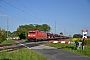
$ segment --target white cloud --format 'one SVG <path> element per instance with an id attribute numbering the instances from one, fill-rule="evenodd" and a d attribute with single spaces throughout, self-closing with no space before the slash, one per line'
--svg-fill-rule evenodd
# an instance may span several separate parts
<path id="1" fill-rule="evenodd" d="M 0 16 L 7 16 L 8 18 L 8 15 L 0 14 Z"/>

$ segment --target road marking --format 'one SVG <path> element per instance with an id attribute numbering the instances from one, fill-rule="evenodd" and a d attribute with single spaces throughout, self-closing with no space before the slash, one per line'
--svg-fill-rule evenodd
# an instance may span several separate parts
<path id="1" fill-rule="evenodd" d="M 25 47 L 29 49 L 32 49 L 30 47 L 26 46 L 26 45 L 21 43 L 17 41 L 16 42 Z"/>

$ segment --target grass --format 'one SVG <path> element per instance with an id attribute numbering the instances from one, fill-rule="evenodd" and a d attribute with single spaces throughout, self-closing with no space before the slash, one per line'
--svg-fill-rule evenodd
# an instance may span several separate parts
<path id="1" fill-rule="evenodd" d="M 46 58 L 40 55 L 36 52 L 32 50 L 24 48 L 23 49 L 17 50 L 10 52 L 6 52 L 4 49 L 1 53 L 0 51 L 0 60 L 48 60 Z M 1 43 L 2 44 L 12 44 L 16 42 L 13 40 L 6 40 Z"/>
<path id="2" fill-rule="evenodd" d="M 22 49 L 11 52 L 2 51 L 0 54 L 0 59 L 4 60 L 2 59 L 7 59 L 10 60 L 8 59 L 15 60 L 48 60 L 34 51 L 29 49 L 24 48 Z"/>
<path id="3" fill-rule="evenodd" d="M 45 45 L 53 47 L 60 49 L 63 49 L 68 51 L 71 52 L 83 55 L 90 57 L 90 46 L 85 46 L 85 48 L 86 49 L 82 50 L 81 46 L 79 50 L 76 50 L 76 45 L 74 44 L 55 44 L 49 43 Z"/>
<path id="4" fill-rule="evenodd" d="M 13 40 L 6 40 L 1 43 L 2 44 L 12 44 L 16 42 Z"/>

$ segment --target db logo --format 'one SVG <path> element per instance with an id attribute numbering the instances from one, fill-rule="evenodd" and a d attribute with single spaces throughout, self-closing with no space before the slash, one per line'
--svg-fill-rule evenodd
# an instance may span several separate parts
<path id="1" fill-rule="evenodd" d="M 88 32 L 88 31 L 87 29 L 85 33 L 83 29 L 82 31 L 83 35 L 82 40 L 85 38 L 87 40 L 88 40 L 87 36 L 86 36 Z"/>

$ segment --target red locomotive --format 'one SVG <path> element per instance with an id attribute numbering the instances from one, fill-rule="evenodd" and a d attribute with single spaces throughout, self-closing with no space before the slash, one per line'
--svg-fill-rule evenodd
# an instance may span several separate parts
<path id="1" fill-rule="evenodd" d="M 35 41 L 39 40 L 43 40 L 47 39 L 47 33 L 43 31 L 35 30 L 32 30 L 28 31 L 28 40 L 31 41 L 31 40 Z"/>
<path id="2" fill-rule="evenodd" d="M 29 31 L 28 32 L 28 41 L 35 41 L 42 40 L 55 39 L 68 39 L 69 37 L 56 34 L 51 33 L 47 33 L 43 31 L 35 30 L 31 30 Z"/>

